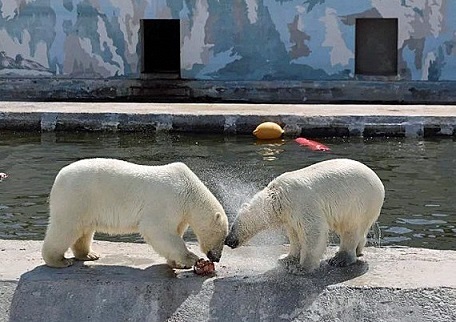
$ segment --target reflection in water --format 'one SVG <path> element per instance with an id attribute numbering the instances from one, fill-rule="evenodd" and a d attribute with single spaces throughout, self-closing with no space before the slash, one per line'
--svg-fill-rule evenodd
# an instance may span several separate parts
<path id="1" fill-rule="evenodd" d="M 47 225 L 48 211 L 47 199 L 54 177 L 62 167 L 81 158 L 98 157 L 113 157 L 137 163 L 155 165 L 178 161 L 184 162 L 201 178 L 220 200 L 230 218 L 234 217 L 238 208 L 274 178 L 284 172 L 295 170 L 326 159 L 344 157 L 355 159 L 365 163 L 375 170 L 384 183 L 386 190 L 386 200 L 378 223 L 382 234 L 377 233 L 372 240 L 375 245 L 378 236 L 381 245 L 397 244 L 440 249 L 456 249 L 456 215 L 453 203 L 455 199 L 456 153 L 456 143 L 451 139 L 434 140 L 337 138 L 319 140 L 331 148 L 331 152 L 315 152 L 298 145 L 289 137 L 276 142 L 266 141 L 257 142 L 253 136 L 238 136 L 167 134 L 63 133 L 26 134 L 22 133 L 0 133 L 0 172 L 7 173 L 9 177 L 0 183 L 0 238 L 13 239 L 42 239 Z M 142 241 L 138 235 L 114 236 L 98 235 L 98 238 L 122 241 Z M 272 234 L 265 234 L 271 239 Z"/>
<path id="2" fill-rule="evenodd" d="M 279 147 L 285 143 L 285 139 L 279 138 L 281 139 L 261 140 L 256 140 L 255 144 L 262 147 L 258 150 L 258 154 L 262 156 L 264 161 L 272 161 L 276 160 L 278 155 L 284 151 L 283 149 L 279 148 Z"/>

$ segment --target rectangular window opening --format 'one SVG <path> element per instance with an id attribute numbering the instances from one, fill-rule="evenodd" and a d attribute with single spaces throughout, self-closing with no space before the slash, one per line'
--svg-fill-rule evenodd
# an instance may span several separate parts
<path id="1" fill-rule="evenodd" d="M 378 76 L 396 76 L 398 72 L 398 18 L 356 18 L 355 39 L 355 74 L 359 75 Z"/>
<path id="2" fill-rule="evenodd" d="M 180 19 L 142 19 L 140 27 L 141 33 L 142 50 L 141 61 L 141 74 L 170 74 L 180 76 L 181 67 L 180 64 Z"/>

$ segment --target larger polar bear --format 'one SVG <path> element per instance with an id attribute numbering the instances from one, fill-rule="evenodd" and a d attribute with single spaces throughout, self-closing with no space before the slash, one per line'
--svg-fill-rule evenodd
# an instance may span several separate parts
<path id="1" fill-rule="evenodd" d="M 173 163 L 161 166 L 145 166 L 114 159 L 98 159 L 83 159 L 64 167 L 57 175 L 50 194 L 50 218 L 42 250 L 42 256 L 48 266 L 55 267 L 66 267 L 73 264 L 73 259 L 64 258 L 64 253 L 71 247 L 76 260 L 94 260 L 100 258 L 91 248 L 93 236 L 96 231 L 112 234 L 125 234 L 139 232 L 147 243 L 160 255 L 166 258 L 169 265 L 178 268 L 190 268 L 200 258 L 188 250 L 182 236 L 189 225 L 197 237 L 201 250 L 212 261 L 219 261 L 224 245 L 224 240 L 228 233 L 228 220 L 223 208 L 217 199 L 192 171 L 184 163 Z"/>
<path id="2" fill-rule="evenodd" d="M 268 228 L 281 226 L 285 226 L 290 243 L 289 255 L 279 259 L 281 263 L 289 268 L 310 272 L 319 267 L 321 257 L 325 251 L 329 230 L 336 232 L 340 238 L 340 247 L 338 253 L 330 260 L 330 264 L 337 266 L 346 266 L 354 263 L 361 254 L 366 242 L 366 236 L 370 228 L 379 216 L 384 200 L 384 187 L 381 181 L 374 171 L 362 163 L 348 159 L 334 159 L 321 162 L 299 170 L 282 174 L 268 184 L 266 188 L 256 194 L 249 203 L 243 205 L 230 229 L 225 243 L 233 249 L 243 244 L 259 232 Z"/>

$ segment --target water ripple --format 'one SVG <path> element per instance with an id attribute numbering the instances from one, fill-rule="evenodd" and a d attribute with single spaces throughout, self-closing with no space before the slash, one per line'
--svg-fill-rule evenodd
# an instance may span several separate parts
<path id="1" fill-rule="evenodd" d="M 259 144 L 253 136 L 227 136 L 202 134 L 132 133 L 24 133 L 0 132 L 0 170 L 10 175 L 0 186 L 0 238 L 19 239 L 42 239 L 46 230 L 48 211 L 48 195 L 56 174 L 64 165 L 82 158 L 97 157 L 111 157 L 144 164 L 156 165 L 178 161 L 185 162 L 202 180 L 216 196 L 230 215 L 230 222 L 242 203 L 247 201 L 255 192 L 267 185 L 270 180 L 286 171 L 292 171 L 326 159 L 339 157 L 356 159 L 370 166 L 383 181 L 386 191 L 385 203 L 378 221 L 382 232 L 378 234 L 379 244 L 400 245 L 441 249 L 456 249 L 456 215 L 454 207 L 454 179 L 456 175 L 456 142 L 451 139 L 420 140 L 401 138 L 350 138 L 318 139 L 331 148 L 331 153 L 322 153 L 305 149 L 294 142 L 292 138 L 286 138 L 277 143 Z M 113 236 L 97 234 L 97 238 L 122 241 L 143 242 L 137 235 Z M 190 234 L 186 234 L 184 238 L 195 238 Z"/>

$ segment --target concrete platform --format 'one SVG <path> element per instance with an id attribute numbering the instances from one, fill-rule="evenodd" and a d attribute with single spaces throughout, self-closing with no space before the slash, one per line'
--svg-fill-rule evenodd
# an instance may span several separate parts
<path id="1" fill-rule="evenodd" d="M 456 321 L 456 251 L 442 251 L 408 248 L 367 248 L 361 261 L 348 268 L 331 268 L 323 261 L 320 270 L 311 275 L 298 276 L 289 274 L 276 267 L 276 258 L 286 251 L 286 246 L 241 247 L 235 250 L 225 248 L 221 262 L 216 265 L 216 276 L 206 277 L 197 276 L 191 270 L 173 270 L 164 264 L 164 260 L 156 255 L 148 245 L 104 242 L 97 241 L 93 247 L 102 254 L 102 258 L 95 262 L 78 263 L 74 266 L 66 269 L 53 269 L 44 266 L 40 256 L 41 241 L 28 241 L 0 240 L 0 321 L 235 321 Z M 336 248 L 330 247 L 326 256 L 330 257 Z M 198 252 L 196 245 L 189 245 L 193 250 Z"/>
<path id="2" fill-rule="evenodd" d="M 0 130 L 34 131 L 162 131 L 219 133 L 228 134 L 250 134 L 260 122 L 274 121 L 284 127 L 285 135 L 318 137 L 325 136 L 398 136 L 405 137 L 456 136 L 456 106 L 452 105 L 323 105 L 301 104 L 214 104 L 198 103 L 103 103 L 37 102 L 10 102 L 0 101 Z"/>

